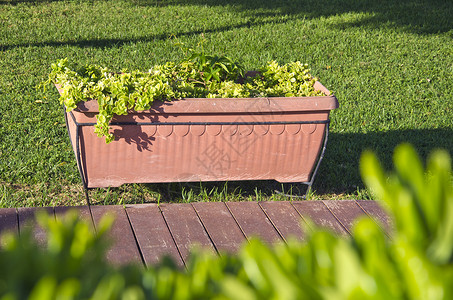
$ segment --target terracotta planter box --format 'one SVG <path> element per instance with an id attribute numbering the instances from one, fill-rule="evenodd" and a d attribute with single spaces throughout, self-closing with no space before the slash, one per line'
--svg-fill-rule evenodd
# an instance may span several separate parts
<path id="1" fill-rule="evenodd" d="M 96 136 L 93 126 L 96 122 L 97 104 L 94 100 L 80 103 L 76 109 L 66 115 L 69 134 L 85 188 L 119 186 L 125 183 L 146 183 L 257 180 L 273 179 L 282 182 L 311 182 L 327 137 L 330 111 L 338 107 L 338 100 L 319 82 L 314 87 L 321 90 L 327 95 L 319 97 L 284 98 L 222 99 L 188 99 L 154 104 L 149 111 L 133 112 L 126 116 L 116 116 L 111 123 L 116 139 L 112 143 L 106 144 L 104 139 Z"/>

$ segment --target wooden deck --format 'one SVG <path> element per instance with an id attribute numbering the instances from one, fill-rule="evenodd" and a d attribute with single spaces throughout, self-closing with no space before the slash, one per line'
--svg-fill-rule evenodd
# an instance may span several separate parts
<path id="1" fill-rule="evenodd" d="M 116 218 L 110 234 L 114 244 L 107 254 L 108 260 L 116 264 L 134 262 L 148 266 L 160 261 L 165 254 L 171 256 L 180 266 L 184 266 L 192 244 L 198 244 L 217 253 L 237 251 L 241 244 L 252 237 L 258 237 L 270 244 L 283 242 L 290 238 L 304 239 L 304 231 L 300 225 L 308 217 L 316 224 L 330 229 L 340 236 L 347 236 L 354 221 L 359 216 L 370 217 L 380 225 L 383 231 L 390 235 L 390 219 L 375 201 L 350 201 L 303 201 L 281 202 L 221 202 L 178 204 L 151 204 L 119 206 L 102 206 L 27 208 L 14 208 L 0 209 L 0 231 L 7 230 L 19 233 L 28 226 L 32 226 L 35 238 L 41 244 L 46 243 L 46 234 L 36 223 L 34 216 L 36 211 L 42 209 L 58 218 L 70 209 L 76 209 L 81 217 L 92 223 L 94 229 L 104 214 L 113 213 Z"/>

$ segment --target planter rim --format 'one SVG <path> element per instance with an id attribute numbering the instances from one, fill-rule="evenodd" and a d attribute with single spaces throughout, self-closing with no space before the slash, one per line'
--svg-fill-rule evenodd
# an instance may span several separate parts
<path id="1" fill-rule="evenodd" d="M 276 97 L 254 98 L 185 98 L 180 100 L 164 101 L 158 101 L 154 102 L 150 110 L 144 111 L 137 111 L 131 110 L 130 113 L 140 114 L 145 113 L 204 113 L 263 113 L 283 111 L 288 112 L 312 111 L 314 110 L 323 111 L 337 109 L 339 105 L 337 98 L 333 95 L 320 82 L 316 81 L 314 88 L 323 92 L 327 96 L 297 97 Z M 79 102 L 75 111 L 86 113 L 95 113 L 99 111 L 96 99 L 87 101 Z M 57 89 L 61 92 L 61 87 L 56 85 Z"/>

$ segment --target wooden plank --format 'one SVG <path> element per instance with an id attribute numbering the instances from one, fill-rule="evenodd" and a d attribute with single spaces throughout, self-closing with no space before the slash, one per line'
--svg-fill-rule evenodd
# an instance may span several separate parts
<path id="1" fill-rule="evenodd" d="M 291 203 L 286 201 L 275 201 L 271 202 L 260 202 L 259 204 L 281 236 L 286 240 L 290 238 L 294 238 L 299 240 L 303 240 L 305 235 L 303 230 L 301 226 L 304 223 L 301 217 Z"/>
<path id="2" fill-rule="evenodd" d="M 17 213 L 16 208 L 4 208 L 0 209 L 0 249 L 5 246 L 2 237 L 3 234 L 8 232 L 9 233 L 18 234 L 19 232 L 18 221 L 18 217 Z"/>
<path id="3" fill-rule="evenodd" d="M 54 216 L 54 211 L 53 207 L 22 207 L 17 209 L 18 215 L 19 232 L 21 233 L 25 231 L 30 230 L 37 244 L 41 246 L 45 246 L 47 242 L 47 233 L 38 223 L 35 217 L 37 213 L 42 211 L 46 212 L 50 216 Z"/>
<path id="4" fill-rule="evenodd" d="M 329 210 L 321 201 L 293 201 L 292 204 L 303 218 L 309 219 L 317 226 L 330 230 L 335 233 L 339 235 L 348 235 L 347 231 Z"/>
<path id="5" fill-rule="evenodd" d="M 394 229 L 392 220 L 382 207 L 380 205 L 378 202 L 370 200 L 356 200 L 356 202 L 371 218 L 377 222 L 386 233 L 390 236 Z"/>
<path id="6" fill-rule="evenodd" d="M 224 202 L 205 202 L 203 203 L 193 203 L 193 205 L 217 250 L 220 252 L 236 253 L 246 239 L 244 235 L 229 211 Z"/>
<path id="7" fill-rule="evenodd" d="M 322 201 L 326 206 L 338 220 L 346 229 L 350 233 L 353 226 L 358 218 L 362 216 L 367 216 L 365 213 L 355 201 L 351 200 L 329 200 L 327 201 Z"/>
<path id="8" fill-rule="evenodd" d="M 174 241 L 159 209 L 158 205 L 154 204 L 140 204 L 135 205 L 129 205 L 125 208 L 130 221 L 146 265 L 151 266 L 161 262 L 164 257 L 167 256 L 171 257 L 177 265 L 183 267 L 184 264 Z"/>
<path id="9" fill-rule="evenodd" d="M 0 210 L 0 233 L 9 231 L 7 232 L 17 233 L 19 232 L 18 221 L 18 217 L 17 213 L 16 208 L 3 208 L 1 209 Z"/>
<path id="10" fill-rule="evenodd" d="M 87 206 L 80 206 L 72 207 L 62 206 L 58 206 L 54 208 L 55 210 L 55 216 L 57 220 L 64 217 L 69 211 L 75 211 L 78 215 L 80 219 L 81 220 L 88 223 L 92 232 L 95 232 L 95 228 L 91 215 L 90 208 Z"/>
<path id="11" fill-rule="evenodd" d="M 106 258 L 110 263 L 117 265 L 122 265 L 130 263 L 142 264 L 141 256 L 132 230 L 124 208 L 118 205 L 114 205 L 112 206 L 90 206 L 91 212 L 95 226 L 97 227 L 103 216 L 107 214 L 112 215 L 115 219 L 108 236 L 111 240 L 111 246 L 107 252 Z"/>
<path id="12" fill-rule="evenodd" d="M 273 244 L 279 242 L 283 242 L 281 237 L 270 221 L 257 202 L 230 202 L 226 204 L 229 209 L 242 230 L 248 239 L 256 237 L 268 244 Z"/>
<path id="13" fill-rule="evenodd" d="M 214 253 L 215 253 L 214 247 L 207 233 L 204 229 L 192 205 L 188 204 L 161 204 L 159 207 L 161 210 L 175 242 L 183 260 L 185 263 L 189 256 L 191 248 L 196 245 L 208 249 Z"/>

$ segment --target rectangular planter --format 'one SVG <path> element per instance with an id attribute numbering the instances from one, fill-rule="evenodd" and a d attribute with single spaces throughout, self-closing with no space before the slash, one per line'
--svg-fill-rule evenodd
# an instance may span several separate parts
<path id="1" fill-rule="evenodd" d="M 338 107 L 338 100 L 323 86 L 317 81 L 315 88 L 323 91 L 326 96 L 308 97 L 233 99 L 185 99 L 154 104 L 149 111 L 132 112 L 125 116 L 115 116 L 111 124 L 116 139 L 108 145 L 94 133 L 95 115 L 98 111 L 97 102 L 93 100 L 80 103 L 76 109 L 71 112 L 66 112 L 67 127 L 85 188 L 119 186 L 125 183 L 149 183 L 250 180 L 265 180 L 272 179 L 282 182 L 311 182 L 327 136 L 330 111 Z"/>

